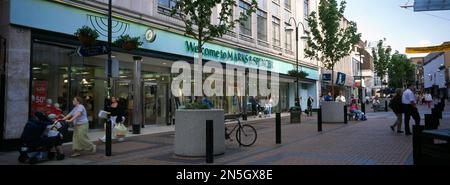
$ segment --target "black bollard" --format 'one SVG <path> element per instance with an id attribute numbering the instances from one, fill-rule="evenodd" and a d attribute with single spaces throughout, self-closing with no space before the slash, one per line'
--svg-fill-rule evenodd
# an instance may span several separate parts
<path id="1" fill-rule="evenodd" d="M 361 104 L 361 111 L 365 114 L 366 114 L 365 105 L 365 104 L 363 101 Z"/>
<path id="2" fill-rule="evenodd" d="M 422 164 L 421 163 L 420 159 L 421 157 L 421 145 L 422 139 L 421 135 L 422 131 L 424 128 L 424 126 L 420 125 L 413 125 L 413 159 L 414 165 Z"/>
<path id="3" fill-rule="evenodd" d="M 348 116 L 347 109 L 347 105 L 344 105 L 344 123 L 347 124 L 348 122 Z"/>
<path id="4" fill-rule="evenodd" d="M 388 112 L 388 103 L 386 99 L 385 102 L 385 112 Z"/>
<path id="5" fill-rule="evenodd" d="M 276 113 L 276 120 L 275 118 L 276 122 L 276 144 L 281 144 L 281 115 L 280 113 Z"/>
<path id="6" fill-rule="evenodd" d="M 107 156 L 111 156 L 112 154 L 112 138 L 111 140 L 112 136 L 112 133 L 111 120 L 108 118 L 106 125 L 105 138 L 106 136 L 105 149 L 105 155 Z"/>
<path id="7" fill-rule="evenodd" d="M 425 125 L 424 129 L 427 130 L 433 129 L 433 119 L 432 114 L 425 114 Z"/>
<path id="8" fill-rule="evenodd" d="M 213 135 L 214 137 L 213 130 L 213 120 L 207 120 L 206 123 L 206 163 L 213 163 L 214 157 L 214 140 Z"/>
<path id="9" fill-rule="evenodd" d="M 318 132 L 322 132 L 322 112 L 321 107 L 317 110 L 318 112 L 317 116 L 318 114 Z"/>

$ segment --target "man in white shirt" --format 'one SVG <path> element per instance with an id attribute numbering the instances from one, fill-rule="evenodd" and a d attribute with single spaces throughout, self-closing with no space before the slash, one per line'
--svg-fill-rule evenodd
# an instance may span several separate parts
<path id="1" fill-rule="evenodd" d="M 337 96 L 335 101 L 338 102 L 344 102 L 345 104 L 346 100 L 345 98 L 342 94 L 342 92 Z"/>
<path id="2" fill-rule="evenodd" d="M 409 122 L 411 115 L 415 121 L 415 124 L 418 125 L 420 124 L 420 116 L 418 112 L 418 110 L 416 106 L 416 97 L 414 93 L 415 89 L 413 84 L 408 84 L 408 88 L 403 92 L 402 99 L 402 103 L 404 106 L 405 122 L 404 120 L 405 128 L 405 135 L 411 135 L 410 127 Z"/>

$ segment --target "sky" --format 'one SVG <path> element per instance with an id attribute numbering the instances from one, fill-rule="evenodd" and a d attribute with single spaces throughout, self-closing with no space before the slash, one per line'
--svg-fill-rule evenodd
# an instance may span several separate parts
<path id="1" fill-rule="evenodd" d="M 362 33 L 362 40 L 370 42 L 386 38 L 386 43 L 392 47 L 394 51 L 397 50 L 401 53 L 405 53 L 405 47 L 411 47 L 439 45 L 446 41 L 450 41 L 450 10 L 440 11 L 414 12 L 413 8 L 405 9 L 399 6 L 407 4 L 413 4 L 413 0 L 399 0 L 346 0 L 347 6 L 345 13 L 346 18 L 357 23 L 358 27 L 358 32 Z M 417 55 L 407 55 L 410 57 L 424 56 L 427 54 L 419 54 Z"/>

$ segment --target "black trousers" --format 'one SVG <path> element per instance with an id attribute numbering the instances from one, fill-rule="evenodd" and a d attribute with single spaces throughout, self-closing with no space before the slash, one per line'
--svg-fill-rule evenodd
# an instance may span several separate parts
<path id="1" fill-rule="evenodd" d="M 417 108 L 412 106 L 413 105 L 407 104 L 403 104 L 404 108 L 404 115 L 405 115 L 404 119 L 405 133 L 409 134 L 410 132 L 411 134 L 409 122 L 410 121 L 410 117 L 412 116 L 414 120 L 416 125 L 420 125 L 420 119 L 421 119 Z"/>

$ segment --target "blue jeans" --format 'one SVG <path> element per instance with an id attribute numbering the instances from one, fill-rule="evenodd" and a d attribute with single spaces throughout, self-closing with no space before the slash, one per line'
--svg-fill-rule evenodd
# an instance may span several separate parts
<path id="1" fill-rule="evenodd" d="M 358 120 L 361 120 L 362 118 L 363 112 L 359 110 L 355 110 L 351 111 L 355 114 L 356 114 Z"/>

